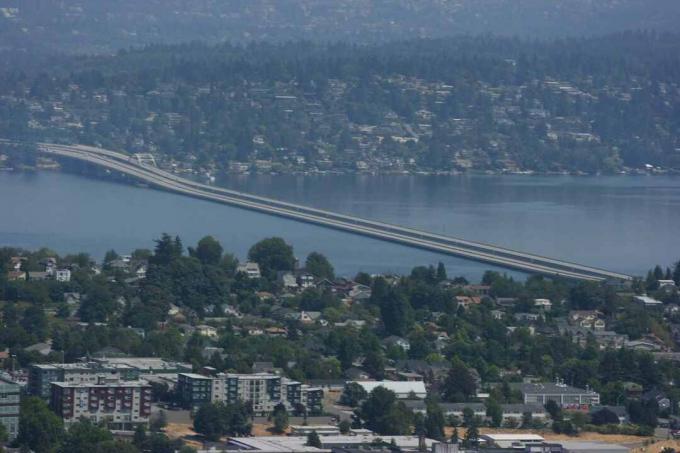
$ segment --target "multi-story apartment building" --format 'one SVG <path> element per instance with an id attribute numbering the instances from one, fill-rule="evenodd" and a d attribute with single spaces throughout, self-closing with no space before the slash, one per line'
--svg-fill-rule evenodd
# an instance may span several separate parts
<path id="1" fill-rule="evenodd" d="M 8 434 L 10 440 L 12 440 L 17 436 L 19 427 L 20 401 L 20 397 L 21 389 L 20 385 L 10 380 L 0 377 L 0 424 L 4 425 L 5 429 Z"/>
<path id="2" fill-rule="evenodd" d="M 139 425 L 147 425 L 151 414 L 151 386 L 145 381 L 130 381 L 110 380 L 100 377 L 96 383 L 84 382 L 79 383 L 67 382 L 52 382 L 51 387 L 50 405 L 53 411 L 63 418 L 66 426 L 83 418 L 88 419 L 95 423 L 105 423 L 109 429 L 118 430 L 133 430 Z"/>
<path id="3" fill-rule="evenodd" d="M 98 358 L 88 362 L 37 364 L 30 366 L 29 373 L 28 393 L 46 399 L 50 398 L 51 382 L 86 383 L 95 383 L 102 377 L 107 379 L 118 380 L 138 380 L 146 375 L 167 374 L 174 374 L 185 371 L 191 371 L 191 365 L 177 362 L 170 362 L 154 357 L 149 358 L 127 357 L 123 358 Z"/>
<path id="4" fill-rule="evenodd" d="M 306 412 L 310 414 L 322 413 L 323 389 L 315 387 L 311 387 L 275 374 L 264 373 L 250 374 L 221 374 L 211 377 L 189 373 L 179 373 L 178 378 L 178 393 L 181 397 L 186 407 L 196 407 L 209 402 L 234 403 L 238 401 L 251 403 L 255 415 L 263 415 L 271 413 L 278 404 L 284 404 L 288 410 L 295 413 Z"/>
<path id="5" fill-rule="evenodd" d="M 76 384 L 81 383 L 96 383 L 102 378 L 117 380 L 135 380 L 139 378 L 139 371 L 125 364 L 105 364 L 90 362 L 86 363 L 70 363 L 62 364 L 58 363 L 46 364 L 35 364 L 30 366 L 29 373 L 28 392 L 32 395 L 41 397 L 45 399 L 49 399 L 51 394 L 51 383 L 56 382 L 63 382 Z"/>

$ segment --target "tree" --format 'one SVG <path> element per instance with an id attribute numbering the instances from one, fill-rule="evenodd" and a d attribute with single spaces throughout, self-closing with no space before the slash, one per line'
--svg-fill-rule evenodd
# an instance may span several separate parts
<path id="1" fill-rule="evenodd" d="M 312 431 L 308 434 L 307 439 L 306 445 L 312 447 L 318 448 L 322 448 L 322 445 L 321 440 L 316 430 Z"/>
<path id="2" fill-rule="evenodd" d="M 141 449 L 145 443 L 147 439 L 147 437 L 146 430 L 144 426 L 145 425 L 139 424 L 135 430 L 133 437 L 133 444 Z"/>
<path id="3" fill-rule="evenodd" d="M 427 437 L 437 440 L 444 440 L 444 430 L 445 420 L 443 412 L 439 405 L 434 402 L 428 402 L 426 409 L 425 426 L 425 433 Z"/>
<path id="4" fill-rule="evenodd" d="M 444 383 L 443 394 L 444 397 L 447 401 L 456 402 L 466 401 L 471 396 L 476 394 L 477 386 L 473 376 L 463 362 L 458 359 L 454 359 L 452 366 Z"/>
<path id="5" fill-rule="evenodd" d="M 223 249 L 220 243 L 213 236 L 206 236 L 200 239 L 195 250 L 191 250 L 191 254 L 201 261 L 203 264 L 218 265 L 222 257 Z"/>
<path id="6" fill-rule="evenodd" d="M 65 436 L 61 449 L 63 452 L 74 453 L 90 453 L 98 450 L 100 444 L 108 441 L 112 441 L 113 437 L 111 433 L 108 429 L 95 425 L 90 421 L 85 419 L 72 424 L 69 428 Z"/>
<path id="7" fill-rule="evenodd" d="M 151 256 L 149 260 L 150 264 L 153 264 L 161 266 L 166 266 L 168 265 L 182 256 L 183 250 L 182 242 L 178 236 L 173 239 L 169 234 L 163 233 L 160 239 L 156 240 L 156 245 L 153 256 Z"/>
<path id="8" fill-rule="evenodd" d="M 366 427 L 382 435 L 399 435 L 409 433 L 413 416 L 403 403 L 398 401 L 394 392 L 388 390 L 383 387 L 376 387 L 363 402 L 357 411 L 357 415 L 364 421 Z"/>
<path id="9" fill-rule="evenodd" d="M 324 255 L 317 252 L 312 252 L 307 256 L 305 264 L 306 270 L 317 278 L 333 280 L 335 278 L 333 266 Z"/>
<path id="10" fill-rule="evenodd" d="M 457 427 L 455 427 L 452 433 L 451 439 L 450 440 L 452 444 L 458 444 L 459 442 L 459 435 Z"/>
<path id="11" fill-rule="evenodd" d="M 436 279 L 439 283 L 440 282 L 447 280 L 447 274 L 446 269 L 443 263 L 439 262 L 437 266 L 436 275 Z"/>
<path id="12" fill-rule="evenodd" d="M 561 408 L 560 407 L 557 403 L 557 402 L 551 399 L 550 398 L 545 405 L 546 410 L 550 416 L 553 421 L 560 420 L 561 420 L 562 416 Z"/>
<path id="13" fill-rule="evenodd" d="M 603 408 L 591 414 L 591 423 L 595 425 L 615 424 L 619 424 L 620 421 L 618 417 L 614 412 L 607 408 Z"/>
<path id="14" fill-rule="evenodd" d="M 277 271 L 293 271 L 295 264 L 295 259 L 292 246 L 286 244 L 282 238 L 276 237 L 272 237 L 261 241 L 252 246 L 248 252 L 248 256 L 250 260 L 258 263 L 262 274 L 271 280 L 275 280 Z"/>
<path id="15" fill-rule="evenodd" d="M 466 428 L 466 432 L 464 438 L 463 444 L 465 448 L 476 448 L 479 438 L 479 432 L 478 428 L 475 423 L 470 426 Z"/>
<path id="16" fill-rule="evenodd" d="M 126 441 L 120 440 L 112 440 L 99 443 L 96 450 L 93 450 L 99 453 L 140 453 L 140 449 L 139 449 L 134 445 Z M 63 453 L 69 453 L 64 451 Z"/>
<path id="17" fill-rule="evenodd" d="M 500 405 L 497 401 L 493 399 L 488 399 L 486 407 L 486 415 L 491 418 L 491 423 L 493 427 L 500 427 L 503 420 L 503 411 Z"/>
<path id="18" fill-rule="evenodd" d="M 220 405 L 214 404 L 205 404 L 200 407 L 194 418 L 194 430 L 210 440 L 215 441 L 219 440 L 225 431 Z"/>
<path id="19" fill-rule="evenodd" d="M 340 431 L 341 434 L 348 434 L 350 431 L 351 427 L 351 423 L 347 420 L 343 420 L 339 422 L 338 427 Z"/>
<path id="20" fill-rule="evenodd" d="M 272 416 L 273 422 L 273 428 L 274 432 L 279 433 L 284 433 L 288 427 L 289 423 L 289 418 L 288 413 L 285 407 L 282 403 L 279 403 L 274 409 Z"/>
<path id="21" fill-rule="evenodd" d="M 360 402 L 366 398 L 368 394 L 367 393 L 362 386 L 354 382 L 347 383 L 340 398 L 340 403 L 347 406 L 354 407 L 358 406 Z"/>
<path id="22" fill-rule="evenodd" d="M 17 439 L 17 443 L 22 446 L 27 447 L 39 453 L 56 451 L 63 437 L 64 433 L 62 420 L 50 410 L 46 403 L 42 399 L 35 397 L 27 397 L 21 402 L 21 406 L 19 422 L 19 431 Z"/>
<path id="23" fill-rule="evenodd" d="M 5 426 L 5 425 L 0 423 L 0 444 L 2 444 L 8 441 L 9 437 L 9 435 Z M 0 452 L 2 451 L 1 449 Z"/>
<path id="24" fill-rule="evenodd" d="M 413 323 L 413 310 L 406 296 L 401 291 L 390 290 L 387 298 L 382 303 L 380 307 L 382 320 L 387 333 L 392 335 L 403 336 L 409 331 Z"/>

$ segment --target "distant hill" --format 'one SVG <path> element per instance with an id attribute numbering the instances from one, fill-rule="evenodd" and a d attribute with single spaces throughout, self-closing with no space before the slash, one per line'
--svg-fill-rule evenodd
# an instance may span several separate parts
<path id="1" fill-rule="evenodd" d="M 493 34 L 532 37 L 589 36 L 629 30 L 673 31 L 680 22 L 680 2 L 675 0 L 326 0 L 68 0 L 0 0 L 0 50 L 33 49 L 55 50 L 73 53 L 105 53 L 124 48 L 152 43 L 173 43 L 199 40 L 207 42 L 265 40 L 277 41 L 306 39 L 321 41 L 380 42 L 421 37 L 441 37 L 460 34 Z"/>

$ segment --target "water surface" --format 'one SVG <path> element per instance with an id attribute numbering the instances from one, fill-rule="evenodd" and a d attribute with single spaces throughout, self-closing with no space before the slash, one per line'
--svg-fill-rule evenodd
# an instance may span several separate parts
<path id="1" fill-rule="evenodd" d="M 232 176 L 218 182 L 228 187 L 331 210 L 513 248 L 626 273 L 641 274 L 656 263 L 668 265 L 680 258 L 677 239 L 680 232 L 680 178 L 676 177 L 458 176 L 377 176 L 345 175 L 341 176 Z M 62 173 L 0 173 L 0 245 L 14 245 L 34 249 L 45 245 L 61 253 L 87 251 L 99 260 L 111 247 L 122 253 L 140 247 L 153 247 L 153 240 L 163 232 L 180 235 L 189 246 L 208 233 L 219 239 L 226 249 L 244 258 L 250 245 L 262 238 L 277 235 L 292 243 L 299 258 L 314 250 L 327 254 L 341 275 L 351 275 L 360 270 L 371 272 L 405 272 L 415 265 L 445 262 L 450 274 L 476 279 L 491 266 L 226 206 L 158 191 Z"/>

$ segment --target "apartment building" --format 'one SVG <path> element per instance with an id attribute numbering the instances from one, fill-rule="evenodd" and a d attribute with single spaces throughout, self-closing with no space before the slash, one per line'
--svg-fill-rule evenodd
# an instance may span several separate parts
<path id="1" fill-rule="evenodd" d="M 5 429 L 8 434 L 10 441 L 17 437 L 19 427 L 20 401 L 21 386 L 17 383 L 0 376 L 0 424 L 4 425 Z"/>
<path id="2" fill-rule="evenodd" d="M 35 364 L 30 366 L 28 389 L 29 394 L 42 397 L 46 400 L 50 398 L 52 382 L 84 383 L 96 383 L 102 377 L 109 380 L 138 380 L 148 375 L 173 374 L 191 370 L 191 365 L 183 363 L 166 361 L 155 357 L 126 357 L 122 358 L 95 358 L 88 362 L 66 363 Z"/>
<path id="3" fill-rule="evenodd" d="M 29 369 L 28 391 L 31 395 L 49 399 L 51 394 L 51 383 L 56 382 L 62 382 L 75 384 L 84 383 L 97 383 L 101 377 L 112 380 L 135 380 L 139 378 L 139 371 L 125 364 L 104 364 L 92 362 L 82 363 L 72 363 L 32 364 Z"/>
<path id="4" fill-rule="evenodd" d="M 148 425 L 151 412 L 151 386 L 145 381 L 131 381 L 109 380 L 101 376 L 97 382 L 52 382 L 51 387 L 50 408 L 61 417 L 67 426 L 83 418 L 88 419 L 95 423 L 105 423 L 110 430 L 133 430 L 139 425 Z"/>
<path id="5" fill-rule="evenodd" d="M 313 387 L 270 373 L 242 374 L 224 373 L 211 377 L 190 373 L 179 373 L 177 389 L 186 407 L 196 407 L 209 402 L 222 402 L 227 404 L 239 401 L 251 403 L 255 415 L 263 415 L 271 413 L 277 405 L 281 403 L 285 405 L 288 411 L 296 413 L 305 411 L 309 414 L 317 414 L 322 412 L 323 389 L 317 387 Z"/>

